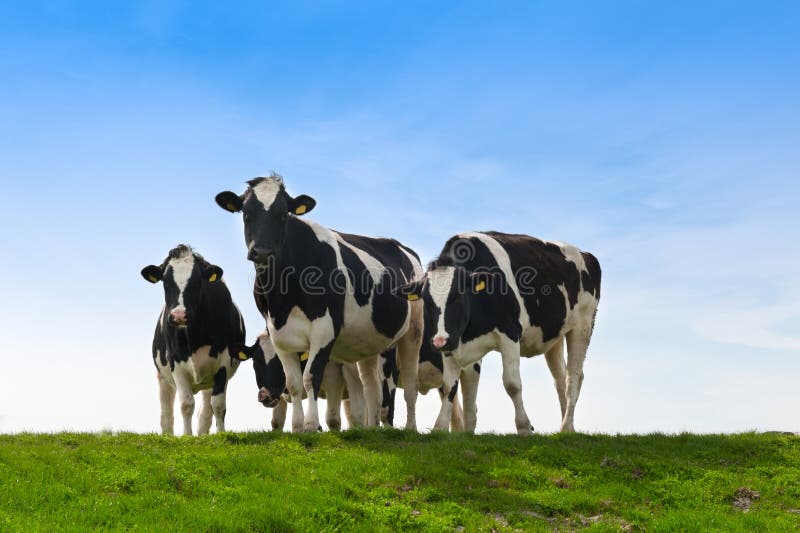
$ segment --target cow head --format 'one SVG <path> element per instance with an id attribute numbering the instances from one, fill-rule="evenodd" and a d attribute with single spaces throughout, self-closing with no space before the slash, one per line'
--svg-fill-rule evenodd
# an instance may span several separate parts
<path id="1" fill-rule="evenodd" d="M 471 273 L 446 256 L 431 262 L 423 279 L 399 287 L 395 292 L 396 296 L 411 301 L 422 299 L 424 303 L 425 330 L 434 333 L 429 340 L 434 350 L 441 352 L 451 352 L 457 349 L 461 338 L 471 320 L 472 309 L 479 294 L 485 291 L 491 280 L 491 274 L 483 272 Z"/>
<path id="2" fill-rule="evenodd" d="M 307 195 L 291 196 L 286 192 L 283 180 L 279 175 L 275 174 L 268 177 L 261 177 L 248 181 L 248 188 L 242 196 L 229 191 L 219 193 L 216 197 L 217 204 L 228 212 L 243 212 L 245 240 L 248 250 L 248 259 L 259 265 L 266 265 L 273 261 L 278 261 L 286 239 L 287 225 L 291 216 L 299 216 L 311 211 L 316 204 L 315 200 Z"/>
<path id="3" fill-rule="evenodd" d="M 240 359 L 252 358 L 257 385 L 259 389 L 258 396 L 258 401 L 267 408 L 273 408 L 279 403 L 280 399 L 286 388 L 286 380 L 283 368 L 268 334 L 266 331 L 259 335 L 256 344 L 251 348 L 238 354 Z"/>
<path id="4" fill-rule="evenodd" d="M 187 245 L 180 245 L 169 252 L 168 256 L 160 266 L 150 265 L 141 270 L 141 274 L 145 280 L 154 283 L 162 282 L 165 294 L 165 308 L 168 314 L 168 324 L 175 327 L 186 327 L 190 325 L 193 316 L 204 299 L 207 286 L 220 280 L 223 272 L 220 267 L 210 264 Z"/>

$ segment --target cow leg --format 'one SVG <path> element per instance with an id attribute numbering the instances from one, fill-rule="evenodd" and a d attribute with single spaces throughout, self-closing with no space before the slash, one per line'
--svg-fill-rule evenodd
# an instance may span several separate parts
<path id="1" fill-rule="evenodd" d="M 331 362 L 329 362 L 324 372 L 322 387 L 326 394 L 327 409 L 326 412 L 326 423 L 329 430 L 338 431 L 341 429 L 341 405 L 344 387 L 341 365 Z"/>
<path id="2" fill-rule="evenodd" d="M 397 361 L 399 373 L 399 382 L 402 386 L 407 409 L 407 417 L 405 429 L 416 431 L 416 404 L 418 393 L 418 379 L 419 355 L 421 344 L 421 326 L 415 328 L 413 321 L 408 332 L 397 342 Z M 412 320 L 416 312 L 412 305 Z M 421 323 L 421 306 L 419 310 Z"/>
<path id="3" fill-rule="evenodd" d="M 273 431 L 282 431 L 285 424 L 286 417 L 288 405 L 284 398 L 281 398 L 278 404 L 273 409 L 272 419 L 271 424 Z"/>
<path id="4" fill-rule="evenodd" d="M 379 356 L 378 355 L 358 361 L 358 367 L 364 390 L 366 409 L 366 420 L 365 427 L 377 427 L 380 423 L 381 399 L 381 387 L 378 369 Z"/>
<path id="5" fill-rule="evenodd" d="M 158 372 L 157 376 L 159 385 L 159 393 L 161 408 L 161 429 L 163 435 L 172 435 L 174 432 L 174 403 L 176 392 L 175 386 L 169 383 Z"/>
<path id="6" fill-rule="evenodd" d="M 502 358 L 503 370 L 503 383 L 506 391 L 513 403 L 515 411 L 515 424 L 519 435 L 531 435 L 533 431 L 529 418 L 524 408 L 522 396 L 522 386 L 520 372 L 520 347 L 518 342 L 513 342 L 508 339 L 501 343 L 500 350 Z"/>
<path id="7" fill-rule="evenodd" d="M 308 410 L 305 416 L 303 431 L 310 432 L 314 432 L 320 430 L 318 410 L 318 400 L 325 372 L 333 346 L 335 340 L 331 340 L 326 346 L 315 350 L 313 346 L 309 352 L 309 358 L 307 362 L 303 376 L 303 385 L 308 396 Z"/>
<path id="8" fill-rule="evenodd" d="M 202 404 L 200 410 L 198 424 L 198 435 L 206 435 L 209 433 L 212 420 L 211 393 L 211 390 L 204 390 L 201 392 L 202 398 Z"/>
<path id="9" fill-rule="evenodd" d="M 564 339 L 560 339 L 557 343 L 550 348 L 544 355 L 551 373 L 553 377 L 561 408 L 562 420 L 566 412 L 567 405 L 566 388 L 566 377 L 567 373 L 566 364 L 563 355 Z"/>
<path id="10" fill-rule="evenodd" d="M 346 401 L 345 410 L 348 422 L 350 428 L 357 427 L 364 427 L 366 421 L 366 417 L 364 391 L 357 365 L 351 363 L 347 363 L 342 366 L 343 377 L 347 388 L 349 400 Z"/>
<path id="11" fill-rule="evenodd" d="M 214 415 L 217 433 L 221 433 L 225 432 L 226 398 L 226 393 L 228 378 L 227 369 L 224 367 L 218 369 L 215 375 L 211 398 L 211 405 Z"/>
<path id="12" fill-rule="evenodd" d="M 183 436 L 190 436 L 193 434 L 192 429 L 192 419 L 195 407 L 195 403 L 194 394 L 192 390 L 190 379 L 184 371 L 176 366 L 176 371 L 173 372 L 173 377 L 175 381 L 178 395 L 180 403 L 184 429 Z"/>
<path id="13" fill-rule="evenodd" d="M 443 368 L 441 394 L 442 401 L 440 411 L 434 426 L 434 431 L 448 431 L 452 417 L 453 403 L 458 387 L 458 379 L 461 372 L 460 368 L 452 356 L 443 355 Z"/>
<path id="14" fill-rule="evenodd" d="M 453 403 L 451 415 L 450 428 L 451 432 L 464 432 L 464 415 L 461 404 L 457 393 L 453 399 Z"/>
<path id="15" fill-rule="evenodd" d="M 282 364 L 286 377 L 286 386 L 289 393 L 292 405 L 292 432 L 302 432 L 304 423 L 303 398 L 303 373 L 301 369 L 301 364 L 296 352 L 287 352 L 280 350 L 275 350 Z"/>
<path id="16" fill-rule="evenodd" d="M 461 390 L 463 401 L 464 432 L 475 433 L 477 418 L 477 398 L 478 386 L 480 378 L 480 364 L 477 363 L 462 370 L 460 379 L 461 383 Z"/>
<path id="17" fill-rule="evenodd" d="M 574 412 L 579 395 L 583 380 L 583 367 L 591 333 L 591 326 L 583 328 L 577 328 L 567 333 L 566 337 L 568 354 L 567 365 L 566 388 L 566 411 L 562 420 L 561 429 L 562 432 L 574 432 Z"/>

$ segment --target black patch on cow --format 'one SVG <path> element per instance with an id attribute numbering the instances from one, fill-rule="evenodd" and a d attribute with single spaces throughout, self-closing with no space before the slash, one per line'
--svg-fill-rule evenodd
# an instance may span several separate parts
<path id="1" fill-rule="evenodd" d="M 395 402 L 397 386 L 399 378 L 399 369 L 397 363 L 397 351 L 396 347 L 392 347 L 381 354 L 383 360 L 382 369 L 381 367 L 383 377 L 382 382 L 382 408 L 387 410 L 386 420 L 384 422 L 390 426 L 393 426 L 394 415 L 395 411 Z M 394 386 L 389 388 L 390 379 Z"/>
<path id="2" fill-rule="evenodd" d="M 600 296 L 601 276 L 601 270 L 600 265 L 595 256 L 587 252 L 581 252 L 584 259 L 587 271 L 581 272 L 581 280 L 583 290 L 593 294 L 595 298 L 599 300 Z"/>
<path id="3" fill-rule="evenodd" d="M 419 363 L 427 362 L 433 365 L 441 373 L 443 373 L 443 357 L 441 353 L 433 349 L 431 341 L 434 335 L 439 313 L 437 311 L 435 319 L 429 319 L 428 315 L 428 308 L 426 305 L 425 310 L 425 315 L 423 335 L 419 358 Z"/>
<path id="4" fill-rule="evenodd" d="M 330 356 L 335 340 L 332 340 L 329 344 L 319 350 L 314 358 L 311 364 L 310 374 L 313 388 L 314 400 L 318 399 L 319 397 L 325 369 L 330 359 Z"/>
<path id="5" fill-rule="evenodd" d="M 448 400 L 452 403 L 453 403 L 457 393 L 459 383 L 460 382 L 456 381 L 450 390 L 449 394 L 448 395 Z"/>
<path id="6" fill-rule="evenodd" d="M 480 363 L 475 363 L 473 366 L 474 371 L 478 373 L 482 372 L 481 371 L 481 367 Z"/>
<path id="7" fill-rule="evenodd" d="M 351 282 L 353 294 L 357 304 L 363 307 L 369 303 L 370 296 L 374 288 L 374 281 L 367 268 L 361 260 L 352 249 L 345 245 L 340 245 L 342 260 L 344 264 Z M 345 289 L 344 284 L 340 288 Z"/>
<path id="8" fill-rule="evenodd" d="M 212 392 L 212 396 L 215 396 L 224 393 L 226 389 L 227 377 L 227 371 L 225 367 L 220 367 L 214 377 Z"/>

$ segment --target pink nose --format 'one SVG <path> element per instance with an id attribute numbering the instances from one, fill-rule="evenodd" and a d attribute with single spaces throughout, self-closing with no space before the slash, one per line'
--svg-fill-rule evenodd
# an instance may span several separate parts
<path id="1" fill-rule="evenodd" d="M 438 336 L 433 338 L 433 346 L 438 349 L 444 347 L 448 341 L 448 337 L 442 336 Z"/>
<path id="2" fill-rule="evenodd" d="M 186 313 L 184 309 L 173 309 L 170 314 L 171 318 L 177 323 L 181 323 L 186 322 Z"/>

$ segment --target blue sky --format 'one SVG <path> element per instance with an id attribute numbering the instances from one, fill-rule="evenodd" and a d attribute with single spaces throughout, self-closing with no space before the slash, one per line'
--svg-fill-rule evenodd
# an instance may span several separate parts
<path id="1" fill-rule="evenodd" d="M 158 422 L 157 390 L 149 353 L 152 331 L 164 294 L 139 278 L 140 267 L 160 260 L 177 242 L 188 242 L 226 270 L 226 280 L 247 319 L 251 337 L 263 326 L 250 296 L 251 268 L 245 259 L 241 222 L 215 207 L 213 195 L 225 189 L 241 190 L 246 179 L 274 170 L 284 174 L 289 192 L 314 195 L 319 204 L 310 217 L 330 227 L 356 233 L 397 237 L 430 260 L 449 236 L 465 230 L 496 229 L 570 242 L 597 255 L 604 269 L 604 290 L 575 427 L 603 432 L 681 431 L 798 430 L 800 323 L 797 241 L 800 155 L 800 8 L 793 2 L 340 2 L 136 2 L 110 9 L 102 2 L 10 2 L 0 4 L 0 174 L 6 199 L 0 215 L 0 244 L 3 250 L 0 314 L 7 386 L 0 390 L 0 431 L 116 428 L 155 432 Z M 524 398 L 535 427 L 545 432 L 558 429 L 557 400 L 543 359 L 523 361 Z M 479 431 L 513 431 L 511 404 L 500 384 L 499 357 L 488 355 L 479 397 Z M 230 385 L 229 428 L 266 428 L 268 412 L 256 404 L 252 369 L 244 367 Z M 419 425 L 432 426 L 438 401 L 425 396 Z"/>

